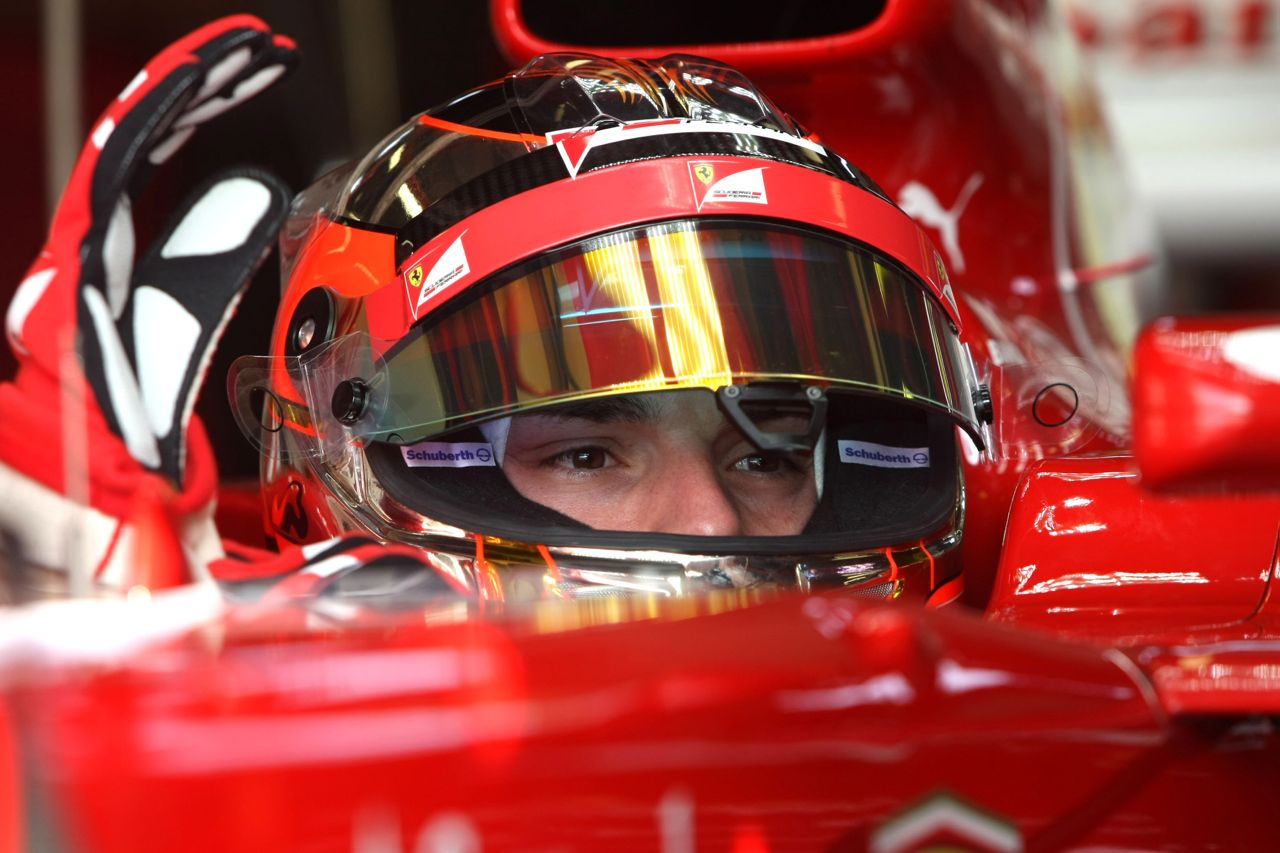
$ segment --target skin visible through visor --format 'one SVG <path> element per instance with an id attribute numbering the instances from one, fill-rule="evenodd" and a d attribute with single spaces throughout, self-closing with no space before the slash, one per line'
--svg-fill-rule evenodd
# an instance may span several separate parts
<path id="1" fill-rule="evenodd" d="M 553 412 L 519 415 L 512 419 L 503 466 L 507 478 L 520 494 L 594 528 L 707 536 L 780 536 L 801 534 L 817 503 L 811 459 L 759 450 L 724 418 L 711 394 L 696 390 L 635 395 L 577 404 Z M 786 416 L 765 420 L 762 425 L 778 431 L 803 430 L 805 418 Z"/>

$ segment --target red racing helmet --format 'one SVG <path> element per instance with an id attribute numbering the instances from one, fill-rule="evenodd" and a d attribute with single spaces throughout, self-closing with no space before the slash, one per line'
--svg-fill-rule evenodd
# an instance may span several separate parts
<path id="1" fill-rule="evenodd" d="M 961 338 L 958 315 L 942 258 L 918 226 L 864 174 L 805 132 L 732 67 L 687 55 L 635 61 L 556 53 L 406 122 L 358 163 L 334 171 L 298 197 L 282 238 L 283 295 L 269 355 L 238 359 L 229 381 L 237 420 L 262 453 L 269 533 L 281 541 L 306 542 L 354 529 L 428 549 L 483 598 L 673 595 L 721 587 L 845 588 L 873 598 L 927 597 L 955 583 L 964 506 L 956 427 L 982 447 L 989 411 Z M 804 530 L 785 535 L 707 535 L 589 526 L 521 494 L 503 472 L 505 439 L 513 418 L 649 394 L 703 394 L 757 449 L 808 459 L 817 495 Z M 788 413 L 785 430 L 770 418 Z"/>

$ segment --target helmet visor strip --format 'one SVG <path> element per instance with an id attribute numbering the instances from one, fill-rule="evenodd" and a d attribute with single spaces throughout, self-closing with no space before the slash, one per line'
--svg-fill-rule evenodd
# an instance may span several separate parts
<path id="1" fill-rule="evenodd" d="M 379 356 L 367 360 L 368 374 L 308 378 L 307 387 L 330 388 L 350 379 L 363 388 L 361 406 L 345 422 L 345 431 L 358 439 L 413 443 L 498 416 L 602 396 L 685 388 L 718 389 L 736 384 L 785 381 L 824 388 L 883 393 L 945 411 L 979 440 L 968 367 L 946 313 L 913 276 L 864 247 L 825 234 L 757 220 L 705 220 L 669 222 L 624 230 L 580 242 L 511 269 L 432 314 Z M 308 407 L 328 415 L 331 401 L 316 399 Z M 323 361 L 333 366 L 353 363 L 346 358 Z"/>

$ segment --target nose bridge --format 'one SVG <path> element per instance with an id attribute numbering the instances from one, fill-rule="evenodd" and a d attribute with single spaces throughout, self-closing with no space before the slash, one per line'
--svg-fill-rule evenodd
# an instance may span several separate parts
<path id="1" fill-rule="evenodd" d="M 664 475 L 655 480 L 662 485 L 652 489 L 649 498 L 652 502 L 651 529 L 680 534 L 711 536 L 742 535 L 742 518 L 715 465 L 707 454 L 693 451 L 668 455 Z"/>

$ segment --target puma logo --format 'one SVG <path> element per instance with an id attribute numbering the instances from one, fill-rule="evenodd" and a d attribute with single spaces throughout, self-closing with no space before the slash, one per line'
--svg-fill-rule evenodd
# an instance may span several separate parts
<path id="1" fill-rule="evenodd" d="M 909 215 L 922 224 L 938 231 L 954 271 L 962 274 L 965 270 L 965 260 L 959 243 L 958 230 L 959 221 L 972 197 L 983 181 L 981 173 L 974 173 L 966 182 L 950 208 L 944 208 L 931 189 L 916 181 L 910 181 L 901 188 L 898 195 L 899 206 Z"/>

